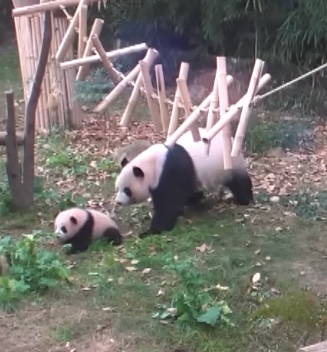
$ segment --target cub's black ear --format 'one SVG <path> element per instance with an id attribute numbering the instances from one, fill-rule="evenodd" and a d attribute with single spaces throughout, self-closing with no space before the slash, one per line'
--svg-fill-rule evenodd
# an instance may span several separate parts
<path id="1" fill-rule="evenodd" d="M 127 165 L 129 161 L 125 156 L 121 161 L 121 165 L 122 169 L 125 165 Z"/>
<path id="2" fill-rule="evenodd" d="M 70 219 L 71 222 L 76 225 L 78 223 L 77 219 L 73 216 L 71 216 Z"/>
<path id="3" fill-rule="evenodd" d="M 139 167 L 135 167 L 134 165 L 133 170 L 134 176 L 138 178 L 144 178 L 144 173 Z"/>

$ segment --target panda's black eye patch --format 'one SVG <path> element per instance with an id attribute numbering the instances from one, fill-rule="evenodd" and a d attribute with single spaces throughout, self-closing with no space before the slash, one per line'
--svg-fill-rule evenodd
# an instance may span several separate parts
<path id="1" fill-rule="evenodd" d="M 128 197 L 132 197 L 132 192 L 130 188 L 129 187 L 125 187 L 123 191 L 124 191 L 124 192 Z"/>
<path id="2" fill-rule="evenodd" d="M 62 232 L 66 234 L 67 232 L 67 228 L 64 226 L 62 226 L 61 229 Z"/>

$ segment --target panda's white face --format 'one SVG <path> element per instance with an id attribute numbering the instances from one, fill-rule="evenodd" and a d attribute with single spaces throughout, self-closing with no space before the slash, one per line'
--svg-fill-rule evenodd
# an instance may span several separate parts
<path id="1" fill-rule="evenodd" d="M 80 222 L 85 218 L 84 212 L 77 210 L 73 209 L 69 209 L 62 212 L 56 217 L 54 227 L 54 231 L 59 242 L 64 243 L 74 236 L 78 231 L 80 227 Z"/>
<path id="2" fill-rule="evenodd" d="M 147 200 L 150 196 L 149 186 L 144 174 L 143 170 L 138 167 L 132 166 L 131 164 L 127 164 L 122 170 L 119 176 L 117 177 L 115 186 L 116 190 L 116 194 L 115 203 L 122 205 L 128 205 L 141 203 Z"/>
<path id="3" fill-rule="evenodd" d="M 127 187 L 122 188 L 124 189 L 117 189 L 117 192 L 115 200 L 117 204 L 125 205 L 129 205 L 133 203 L 132 198 L 132 194 L 131 190 Z"/>

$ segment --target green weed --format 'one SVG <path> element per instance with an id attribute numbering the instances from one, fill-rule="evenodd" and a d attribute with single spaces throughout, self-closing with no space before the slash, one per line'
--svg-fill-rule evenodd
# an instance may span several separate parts
<path id="1" fill-rule="evenodd" d="M 12 309 L 14 303 L 23 298 L 26 294 L 33 293 L 43 293 L 51 289 L 53 290 L 61 284 L 68 278 L 69 270 L 64 264 L 58 253 L 46 249 L 39 246 L 40 242 L 40 234 L 35 234 L 24 237 L 20 239 L 14 239 L 9 236 L 3 237 L 0 241 L 0 254 L 9 256 L 10 260 L 10 268 L 8 273 L 0 278 L 0 301 L 3 309 Z"/>

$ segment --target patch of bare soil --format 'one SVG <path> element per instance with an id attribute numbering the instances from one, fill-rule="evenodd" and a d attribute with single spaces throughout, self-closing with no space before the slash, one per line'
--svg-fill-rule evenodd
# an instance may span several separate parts
<path id="1" fill-rule="evenodd" d="M 131 346 L 133 342 L 130 336 L 115 338 L 111 330 L 110 313 L 100 311 L 95 314 L 94 307 L 87 307 L 87 301 L 78 299 L 78 304 L 66 304 L 60 301 L 48 302 L 45 306 L 29 305 L 17 310 L 14 314 L 0 313 L 0 344 L 2 352 L 22 352 L 26 351 L 41 352 L 119 352 L 123 351 L 128 352 L 132 351 Z M 70 343 L 64 341 L 64 330 L 70 333 L 68 340 L 74 340 Z"/>

